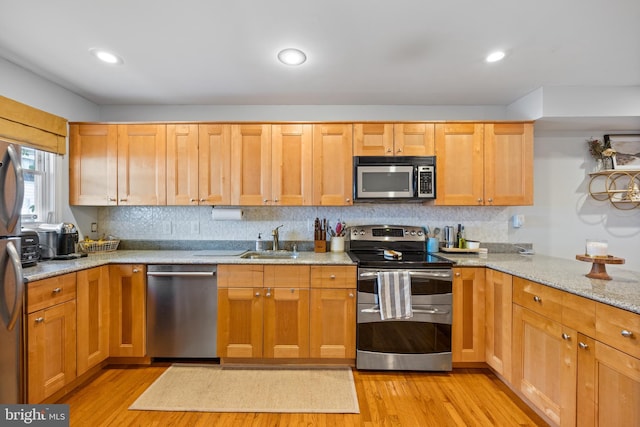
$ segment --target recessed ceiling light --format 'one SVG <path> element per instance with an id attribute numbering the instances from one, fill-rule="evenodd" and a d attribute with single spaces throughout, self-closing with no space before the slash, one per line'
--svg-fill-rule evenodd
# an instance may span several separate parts
<path id="1" fill-rule="evenodd" d="M 100 60 L 106 63 L 114 65 L 118 65 L 124 63 L 123 59 L 119 56 L 111 52 L 98 48 L 90 48 L 90 53 Z"/>
<path id="2" fill-rule="evenodd" d="M 505 56 L 505 52 L 501 51 L 495 51 L 490 54 L 485 58 L 486 62 L 496 62 L 502 60 Z"/>
<path id="3" fill-rule="evenodd" d="M 279 60 L 283 63 L 287 65 L 300 65 L 305 62 L 307 58 L 304 52 L 298 49 L 292 48 L 288 48 L 279 52 L 277 56 Z"/>

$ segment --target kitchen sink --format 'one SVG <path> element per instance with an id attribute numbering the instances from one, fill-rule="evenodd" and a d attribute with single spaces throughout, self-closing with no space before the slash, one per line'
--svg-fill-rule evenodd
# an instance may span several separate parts
<path id="1" fill-rule="evenodd" d="M 298 258 L 298 252 L 284 251 L 250 251 L 241 255 L 240 258 L 247 259 L 294 259 Z"/>

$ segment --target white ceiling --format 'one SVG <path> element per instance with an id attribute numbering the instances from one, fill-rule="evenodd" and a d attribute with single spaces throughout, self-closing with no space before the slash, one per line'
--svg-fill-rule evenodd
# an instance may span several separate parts
<path id="1" fill-rule="evenodd" d="M 281 105 L 286 104 L 319 105 L 507 105 L 541 86 L 640 86 L 640 0 L 439 0 L 328 0 L 312 2 L 308 0 L 183 0 L 179 2 L 160 0 L 23 0 L 0 0 L 0 56 L 40 75 L 100 105 L 123 104 Z M 294 46 L 307 52 L 308 62 L 299 67 L 286 67 L 275 60 L 278 50 Z M 124 57 L 124 66 L 109 66 L 100 63 L 88 53 L 91 47 L 104 47 Z M 501 63 L 485 64 L 484 56 L 495 49 L 504 49 L 508 55 Z"/>

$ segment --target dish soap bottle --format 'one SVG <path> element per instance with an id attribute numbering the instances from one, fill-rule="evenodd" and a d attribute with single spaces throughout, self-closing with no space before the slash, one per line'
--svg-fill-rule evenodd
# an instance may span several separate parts
<path id="1" fill-rule="evenodd" d="M 263 249 L 263 241 L 261 237 L 261 233 L 259 233 L 256 242 L 256 251 L 262 251 Z"/>

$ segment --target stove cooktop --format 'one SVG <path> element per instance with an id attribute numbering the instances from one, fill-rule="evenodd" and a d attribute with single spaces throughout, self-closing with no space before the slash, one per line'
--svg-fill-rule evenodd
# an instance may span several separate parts
<path id="1" fill-rule="evenodd" d="M 353 261 L 358 263 L 359 267 L 388 268 L 443 268 L 452 267 L 454 262 L 442 257 L 426 252 L 402 252 L 402 257 L 397 259 L 390 259 L 384 256 L 383 250 L 372 252 L 349 251 L 349 255 Z"/>

